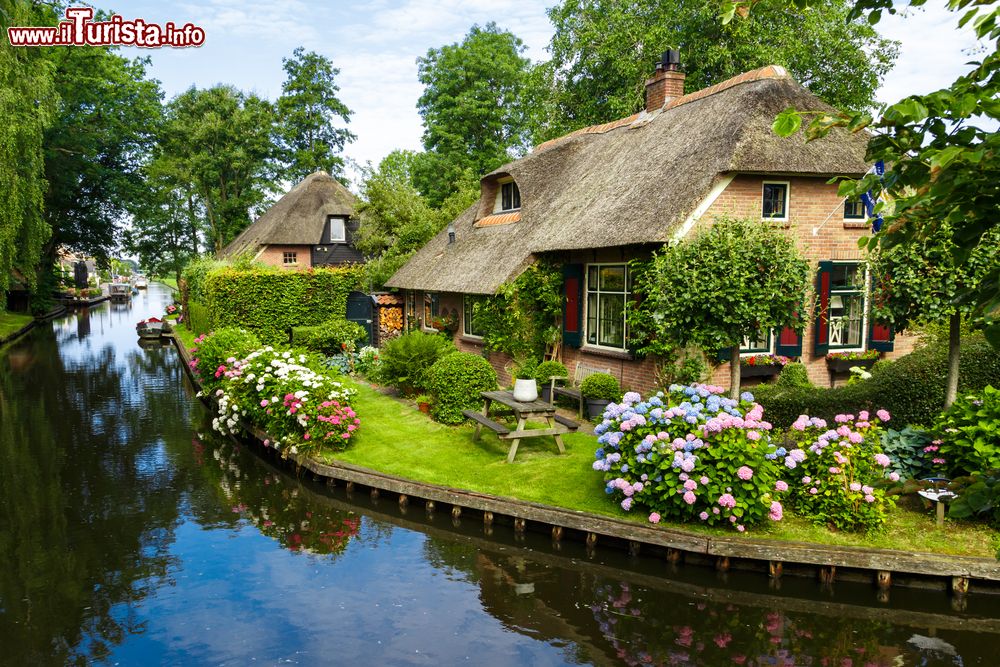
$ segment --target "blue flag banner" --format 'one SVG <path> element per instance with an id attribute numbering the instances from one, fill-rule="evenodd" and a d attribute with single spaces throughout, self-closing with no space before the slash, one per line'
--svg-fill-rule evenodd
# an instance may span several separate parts
<path id="1" fill-rule="evenodd" d="M 885 169 L 884 161 L 879 160 L 875 163 L 874 168 L 875 172 L 880 178 L 884 175 Z"/>
<path id="2" fill-rule="evenodd" d="M 879 213 L 872 222 L 872 226 L 873 232 L 878 233 L 881 229 L 884 221 L 881 213 Z"/>
<path id="3" fill-rule="evenodd" d="M 874 214 L 875 201 L 870 190 L 860 196 L 861 201 L 865 208 L 867 215 L 870 219 Z"/>

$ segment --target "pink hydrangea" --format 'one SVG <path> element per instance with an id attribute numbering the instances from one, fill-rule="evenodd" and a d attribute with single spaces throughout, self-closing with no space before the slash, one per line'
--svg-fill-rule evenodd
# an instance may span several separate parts
<path id="1" fill-rule="evenodd" d="M 888 456 L 883 453 L 875 454 L 875 462 L 879 465 L 883 467 L 888 467 L 890 464 L 890 460 Z"/>
<path id="2" fill-rule="evenodd" d="M 883 409 L 881 409 L 876 412 L 876 417 L 883 422 L 887 422 L 890 421 L 891 417 L 889 412 Z"/>
<path id="3" fill-rule="evenodd" d="M 742 480 L 746 481 L 750 480 L 753 476 L 753 471 L 750 467 L 746 466 L 741 466 L 737 472 L 737 476 Z"/>
<path id="4" fill-rule="evenodd" d="M 683 500 L 689 505 L 695 504 L 696 500 L 696 495 L 691 491 L 687 491 L 683 496 Z"/>
<path id="5" fill-rule="evenodd" d="M 661 519 L 661 518 L 659 514 L 655 512 L 652 512 L 649 516 L 648 518 L 649 522 L 656 524 L 657 522 L 658 524 Z"/>
<path id="6" fill-rule="evenodd" d="M 704 511 L 702 511 L 699 515 L 700 520 L 704 521 L 708 519 L 708 513 Z"/>
<path id="7" fill-rule="evenodd" d="M 688 491 L 694 491 L 698 485 L 696 481 L 692 479 L 688 479 L 688 480 L 684 482 L 684 488 Z"/>
<path id="8" fill-rule="evenodd" d="M 730 508 L 735 507 L 736 503 L 735 498 L 729 493 L 723 493 L 718 499 L 718 504 L 723 507 Z"/>
<path id="9" fill-rule="evenodd" d="M 780 492 L 788 491 L 788 484 L 782 480 L 778 480 L 775 484 L 775 489 Z"/>
<path id="10" fill-rule="evenodd" d="M 780 502 L 776 501 L 773 501 L 770 506 L 769 515 L 769 519 L 773 521 L 780 521 L 783 517 L 783 508 Z"/>
<path id="11" fill-rule="evenodd" d="M 895 472 L 893 472 L 889 474 L 888 478 L 893 482 L 898 482 L 900 478 L 899 474 Z"/>

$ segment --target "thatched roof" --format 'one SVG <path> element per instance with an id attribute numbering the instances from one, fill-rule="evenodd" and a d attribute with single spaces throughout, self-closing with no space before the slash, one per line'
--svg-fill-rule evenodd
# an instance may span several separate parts
<path id="1" fill-rule="evenodd" d="M 478 203 L 455 219 L 456 243 L 449 245 L 446 231 L 439 233 L 387 282 L 388 287 L 489 294 L 530 265 L 534 253 L 666 242 L 724 173 L 743 173 L 859 176 L 867 171 L 864 155 L 868 137 L 835 130 L 826 138 L 807 143 L 802 133 L 780 139 L 770 130 L 774 117 L 786 107 L 825 111 L 831 108 L 790 78 L 782 67 L 770 66 L 673 100 L 655 113 L 643 112 L 624 120 L 584 129 L 538 146 L 534 152 L 484 177 L 485 184 L 503 174 L 515 178 L 522 196 L 519 222 L 473 226 L 487 208 Z"/>
<path id="2" fill-rule="evenodd" d="M 261 246 L 273 244 L 287 245 L 306 244 L 312 245 L 320 243 L 327 216 L 334 215 L 353 216 L 356 200 L 353 194 L 326 172 L 318 171 L 308 176 L 296 185 L 219 253 L 220 257 L 233 257 L 249 249 L 256 253 Z"/>

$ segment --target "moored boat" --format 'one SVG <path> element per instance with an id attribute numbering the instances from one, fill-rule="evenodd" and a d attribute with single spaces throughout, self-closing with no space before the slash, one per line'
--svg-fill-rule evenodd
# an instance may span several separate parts
<path id="1" fill-rule="evenodd" d="M 137 323 L 136 328 L 138 335 L 140 339 L 157 339 L 161 337 L 164 332 L 166 322 L 154 317 Z"/>

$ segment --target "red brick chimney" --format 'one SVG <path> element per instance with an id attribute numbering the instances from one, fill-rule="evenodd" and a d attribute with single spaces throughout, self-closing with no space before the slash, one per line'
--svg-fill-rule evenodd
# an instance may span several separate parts
<path id="1" fill-rule="evenodd" d="M 679 70 L 680 62 L 678 50 L 668 50 L 662 54 L 662 60 L 656 63 L 656 69 L 652 77 L 646 81 L 646 112 L 659 111 L 669 100 L 682 96 L 684 87 L 685 74 Z"/>

